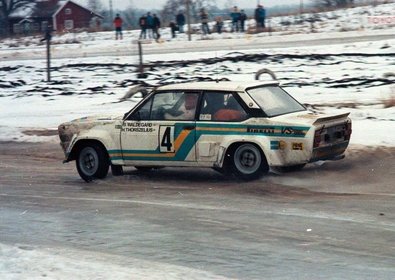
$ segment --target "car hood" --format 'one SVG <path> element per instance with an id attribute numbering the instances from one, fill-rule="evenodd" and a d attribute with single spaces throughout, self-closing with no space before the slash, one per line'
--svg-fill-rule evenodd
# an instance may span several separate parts
<path id="1" fill-rule="evenodd" d="M 279 116 L 271 118 L 272 120 L 276 120 L 276 121 L 296 124 L 301 125 L 319 125 L 324 123 L 333 122 L 337 122 L 343 120 L 347 120 L 349 113 L 335 114 L 319 114 L 311 112 L 307 112 L 305 111 L 303 112 L 297 112 L 289 114 Z"/>
<path id="2" fill-rule="evenodd" d="M 122 120 L 122 116 L 116 115 L 96 115 L 92 116 L 89 116 L 76 119 L 73 120 L 68 123 L 76 124 L 80 124 L 79 123 L 83 124 L 92 123 L 97 123 L 108 122 L 118 120 Z"/>

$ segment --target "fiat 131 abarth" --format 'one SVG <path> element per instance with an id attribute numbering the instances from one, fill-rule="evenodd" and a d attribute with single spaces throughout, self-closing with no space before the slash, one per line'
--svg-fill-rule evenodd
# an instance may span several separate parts
<path id="1" fill-rule="evenodd" d="M 65 162 L 75 160 L 79 175 L 86 181 L 105 178 L 111 166 L 113 175 L 121 175 L 125 166 L 133 166 L 139 169 L 147 170 L 158 167 L 209 167 L 221 172 L 246 180 L 256 179 L 268 172 L 272 166 L 291 170 L 301 169 L 308 163 L 323 160 L 335 160 L 343 158 L 351 137 L 351 121 L 348 114 L 322 115 L 311 112 L 298 102 L 275 82 L 195 82 L 161 86 L 153 91 L 128 112 L 118 116 L 106 116 L 86 117 L 61 124 L 58 128 L 62 148 L 65 154 Z"/>

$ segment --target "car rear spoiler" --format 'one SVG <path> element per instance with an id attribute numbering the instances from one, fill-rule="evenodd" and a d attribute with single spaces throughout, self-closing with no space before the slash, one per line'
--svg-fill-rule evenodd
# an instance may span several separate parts
<path id="1" fill-rule="evenodd" d="M 315 125 L 329 121 L 335 120 L 346 119 L 350 113 L 345 113 L 343 114 L 335 115 L 331 116 L 318 118 L 313 124 L 315 124 Z"/>

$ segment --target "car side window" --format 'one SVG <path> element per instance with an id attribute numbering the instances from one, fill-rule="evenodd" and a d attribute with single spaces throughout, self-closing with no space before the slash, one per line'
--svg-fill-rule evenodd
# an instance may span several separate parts
<path id="1" fill-rule="evenodd" d="M 143 104 L 140 108 L 128 117 L 128 120 L 150 120 L 150 113 L 151 109 L 152 99 L 149 99 L 148 101 Z"/>
<path id="2" fill-rule="evenodd" d="M 194 120 L 197 106 L 199 98 L 199 92 L 188 92 L 176 91 L 174 92 L 159 92 L 155 94 L 127 119 L 131 120 Z"/>
<path id="3" fill-rule="evenodd" d="M 162 119 L 167 120 L 185 120 L 189 121 L 195 119 L 196 111 L 199 99 L 199 92 L 177 92 L 176 102 L 172 103 L 170 107 L 167 106 L 159 110 L 163 113 Z M 155 106 L 155 100 L 154 103 Z"/>
<path id="4" fill-rule="evenodd" d="M 181 97 L 181 93 L 167 92 L 162 93 L 157 93 L 151 96 L 149 100 L 135 112 L 132 115 L 131 119 L 136 120 L 159 120 L 164 119 L 164 114 L 166 110 L 173 107 Z"/>
<path id="5" fill-rule="evenodd" d="M 201 111 L 199 115 L 199 120 L 204 121 L 242 121 L 247 118 L 247 114 L 243 108 L 234 97 L 232 93 L 212 92 L 205 92 L 203 98 L 202 103 L 202 107 Z"/>
<path id="6" fill-rule="evenodd" d="M 199 93 L 195 92 L 185 92 L 177 91 L 175 92 L 168 92 L 158 93 L 153 96 L 153 100 L 151 112 L 151 120 L 194 120 L 199 97 Z"/>

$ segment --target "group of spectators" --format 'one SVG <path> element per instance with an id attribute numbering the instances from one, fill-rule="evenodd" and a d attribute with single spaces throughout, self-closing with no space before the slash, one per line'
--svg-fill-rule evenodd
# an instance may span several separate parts
<path id="1" fill-rule="evenodd" d="M 155 13 L 152 16 L 150 12 L 146 13 L 148 14 L 143 15 L 139 18 L 139 22 L 138 22 L 141 29 L 140 35 L 139 37 L 140 39 L 153 38 L 157 40 L 160 38 L 159 27 L 160 29 L 161 24 L 160 20 Z M 113 21 L 113 22 L 115 29 L 115 36 L 116 40 L 121 39 L 123 39 L 122 31 L 122 27 L 123 21 L 119 14 L 117 14 Z"/>
<path id="2" fill-rule="evenodd" d="M 156 14 L 151 15 L 150 12 L 140 17 L 138 22 L 141 30 L 139 38 L 141 39 L 152 38 L 158 40 L 160 36 L 159 30 L 161 26 L 160 20 Z M 229 15 L 231 19 L 231 32 L 246 32 L 245 23 L 248 17 L 243 9 L 239 10 L 240 9 L 235 5 Z M 171 30 L 172 38 L 176 38 L 176 32 L 184 33 L 184 27 L 186 23 L 186 18 L 182 11 L 179 11 L 175 17 L 175 21 L 171 21 L 169 26 Z M 258 5 L 254 13 L 254 18 L 256 22 L 257 31 L 259 32 L 263 31 L 265 27 L 266 11 L 262 5 Z M 206 35 L 211 33 L 208 23 L 210 19 L 208 13 L 204 7 L 200 11 L 201 29 L 203 34 Z M 122 39 L 122 20 L 118 13 L 113 22 L 115 27 L 116 35 L 116 39 Z M 214 29 L 217 33 L 221 33 L 224 25 L 223 20 L 221 16 L 217 16 L 215 19 L 215 24 Z"/>
<path id="3" fill-rule="evenodd" d="M 239 10 L 238 6 L 234 6 L 230 14 L 231 24 L 231 32 L 246 32 L 245 23 L 248 17 L 243 9 Z M 254 18 L 256 22 L 257 31 L 260 32 L 265 28 L 266 10 L 262 5 L 258 5 L 254 13 Z M 208 16 L 206 11 L 202 8 L 200 16 L 201 16 L 202 30 L 203 34 L 210 34 L 209 30 L 207 22 L 208 22 Z M 222 33 L 223 21 L 222 17 L 218 16 L 215 19 L 215 29 L 217 33 Z"/>
<path id="4" fill-rule="evenodd" d="M 142 15 L 139 19 L 139 25 L 141 30 L 139 38 L 141 39 L 152 38 L 158 40 L 160 37 L 159 29 L 161 25 L 161 24 L 160 20 L 156 14 L 151 15 L 150 11 L 146 15 Z"/>

